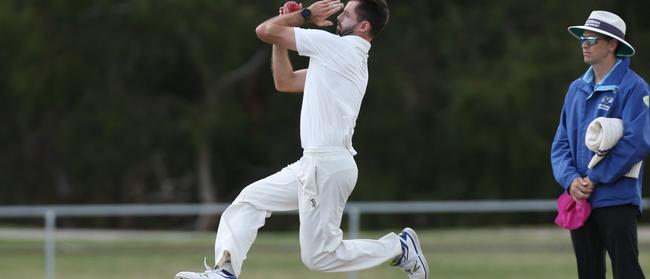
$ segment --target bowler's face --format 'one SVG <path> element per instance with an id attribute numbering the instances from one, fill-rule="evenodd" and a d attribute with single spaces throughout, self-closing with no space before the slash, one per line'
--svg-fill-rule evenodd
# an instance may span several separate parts
<path id="1" fill-rule="evenodd" d="M 358 22 L 358 18 L 355 11 L 357 6 L 359 5 L 359 1 L 349 1 L 342 12 L 337 18 L 337 29 L 336 33 L 341 36 L 348 35 L 354 33 L 354 29 L 356 28 Z"/>

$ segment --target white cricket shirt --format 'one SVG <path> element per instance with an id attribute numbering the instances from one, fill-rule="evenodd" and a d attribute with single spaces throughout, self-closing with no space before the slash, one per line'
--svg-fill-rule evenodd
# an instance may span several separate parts
<path id="1" fill-rule="evenodd" d="M 331 147 L 343 147 L 347 149 L 353 154 L 357 154 L 352 147 L 352 137 L 362 101 L 367 86 L 368 76 L 367 62 L 370 43 L 359 36 L 354 35 L 340 36 L 321 30 L 304 29 L 296 27 L 294 30 L 297 50 L 299 54 L 310 58 L 306 79 L 300 121 L 300 128 L 301 144 L 303 149 L 313 149 Z"/>

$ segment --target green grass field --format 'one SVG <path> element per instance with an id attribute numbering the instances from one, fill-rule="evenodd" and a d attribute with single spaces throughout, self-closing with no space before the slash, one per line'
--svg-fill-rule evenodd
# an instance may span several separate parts
<path id="1" fill-rule="evenodd" d="M 568 233 L 563 230 L 551 227 L 535 228 L 463 229 L 418 231 L 430 266 L 432 278 L 452 279 L 457 278 L 576 278 L 575 266 Z M 201 271 L 203 256 L 212 261 L 214 235 L 210 233 L 179 233 L 147 232 L 129 233 L 89 231 L 58 231 L 57 239 L 56 277 L 60 279 L 143 278 L 172 278 L 177 271 Z M 332 278 L 348 278 L 346 273 L 316 273 L 308 271 L 300 262 L 297 232 L 285 233 L 261 232 L 245 263 L 241 279 Z M 38 231 L 24 232 L 17 230 L 0 235 L 0 268 L 3 278 L 44 278 L 44 267 L 42 233 Z M 373 269 L 359 272 L 359 279 L 407 278 L 402 272 L 386 264 Z M 650 227 L 640 228 L 639 238 L 642 264 L 646 273 L 650 268 Z M 366 232 L 362 237 L 373 238 L 380 237 L 384 232 Z"/>

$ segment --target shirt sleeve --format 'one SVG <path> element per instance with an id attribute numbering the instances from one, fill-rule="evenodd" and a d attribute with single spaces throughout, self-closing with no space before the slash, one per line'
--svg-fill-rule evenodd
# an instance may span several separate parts
<path id="1" fill-rule="evenodd" d="M 566 109 L 566 99 L 562 110 L 560 120 L 551 148 L 551 162 L 554 176 L 556 180 L 565 190 L 569 190 L 568 188 L 574 179 L 581 176 L 578 172 L 571 148 L 566 125 L 567 114 Z M 567 100 L 572 95 L 567 95 Z"/>
<path id="2" fill-rule="evenodd" d="M 624 132 L 623 136 L 616 145 L 612 148 L 604 159 L 587 172 L 588 177 L 595 183 L 612 183 L 620 178 L 631 169 L 633 165 L 644 159 L 650 151 L 650 109 L 646 100 L 649 94 L 648 85 L 644 82 L 640 82 L 632 88 L 621 113 L 621 117 L 624 123 Z"/>
<path id="3" fill-rule="evenodd" d="M 322 30 L 314 29 L 305 29 L 297 27 L 294 27 L 294 31 L 297 51 L 299 55 L 314 58 L 320 58 L 327 59 L 336 57 L 337 52 L 341 51 L 344 46 L 342 43 L 342 38 L 339 36 Z"/>

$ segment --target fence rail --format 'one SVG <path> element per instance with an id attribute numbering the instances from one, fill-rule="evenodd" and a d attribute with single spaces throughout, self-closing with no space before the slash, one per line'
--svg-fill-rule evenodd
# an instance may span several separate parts
<path id="1" fill-rule="evenodd" d="M 56 234 L 56 219 L 60 217 L 95 217 L 118 216 L 177 216 L 200 215 L 219 215 L 227 208 L 228 204 L 217 203 L 215 204 L 124 204 L 102 205 L 55 205 L 33 206 L 0 206 L 0 218 L 45 218 L 45 279 L 55 279 Z M 440 214 L 447 213 L 495 213 L 502 212 L 506 213 L 527 212 L 551 212 L 556 210 L 556 202 L 552 200 L 484 200 L 480 201 L 430 201 L 408 202 L 351 202 L 346 205 L 345 212 L 348 216 L 349 230 L 348 234 L 351 239 L 359 237 L 361 214 L 393 214 L 416 213 Z M 296 214 L 297 210 L 286 212 L 274 212 L 274 214 Z M 348 277 L 352 279 L 357 278 L 356 273 L 351 272 Z M 648 208 L 650 200 L 644 199 L 644 207 Z"/>
<path id="2" fill-rule="evenodd" d="M 0 206 L 0 217 L 9 218 L 14 217 L 19 218 L 32 217 L 41 218 L 50 210 L 60 217 L 93 217 L 116 216 L 171 216 L 220 214 L 227 208 L 228 204 L 219 203 L 215 204 L 122 204 L 100 205 L 73 205 L 29 206 Z M 458 213 L 469 212 L 473 213 L 490 212 L 519 212 L 550 211 L 555 210 L 555 201 L 549 200 L 518 200 L 502 201 L 494 200 L 492 201 L 433 201 L 411 202 L 351 202 L 347 204 L 345 211 L 349 212 L 355 209 L 367 214 L 406 213 Z M 295 214 L 295 211 L 290 211 L 286 214 Z M 273 212 L 277 214 L 286 212 Z"/>

